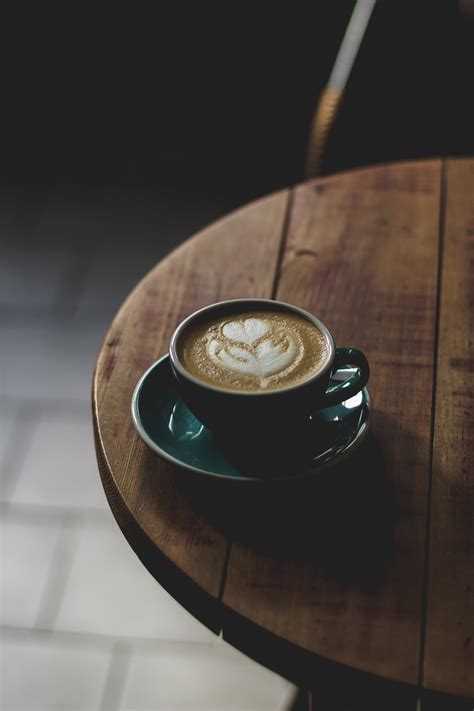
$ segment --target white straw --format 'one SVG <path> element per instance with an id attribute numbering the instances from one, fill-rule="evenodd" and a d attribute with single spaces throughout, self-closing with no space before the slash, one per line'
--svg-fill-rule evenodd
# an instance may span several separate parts
<path id="1" fill-rule="evenodd" d="M 376 0 L 357 0 L 350 20 L 348 25 L 327 85 L 328 88 L 343 90 L 347 81 L 375 4 Z"/>

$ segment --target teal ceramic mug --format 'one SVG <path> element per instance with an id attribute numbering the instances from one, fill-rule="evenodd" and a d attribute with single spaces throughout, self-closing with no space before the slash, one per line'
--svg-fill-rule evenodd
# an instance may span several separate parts
<path id="1" fill-rule="evenodd" d="M 320 435 L 312 425 L 311 412 L 338 404 L 352 397 L 363 389 L 369 379 L 369 367 L 365 354 L 352 347 L 336 348 L 333 337 L 326 325 L 313 315 L 299 307 L 278 301 L 262 299 L 237 299 L 212 304 L 193 313 L 181 322 L 174 332 L 169 347 L 170 364 L 184 401 L 196 417 L 210 430 L 225 449 L 242 463 L 251 462 L 253 470 L 266 464 L 270 467 L 303 457 L 309 442 Z M 246 314 L 251 319 L 256 312 L 270 312 L 284 321 L 286 315 L 295 315 L 316 328 L 322 338 L 323 354 L 314 372 L 299 382 L 273 389 L 235 390 L 208 382 L 192 373 L 183 361 L 183 345 L 195 329 L 220 320 L 231 325 L 230 331 L 239 339 L 239 323 L 247 323 Z M 349 379 L 335 383 L 329 379 L 337 370 L 353 366 L 354 371 Z"/>

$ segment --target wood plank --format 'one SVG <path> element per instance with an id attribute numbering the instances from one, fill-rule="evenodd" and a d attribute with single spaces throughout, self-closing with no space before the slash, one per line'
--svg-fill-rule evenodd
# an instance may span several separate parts
<path id="1" fill-rule="evenodd" d="M 228 298 L 257 296 L 271 297 L 284 227 L 289 191 L 282 191 L 242 209 L 219 221 L 183 245 L 162 262 L 140 283 L 121 308 L 106 337 L 98 358 L 93 387 L 93 407 L 97 455 L 105 490 L 117 521 L 137 554 L 164 586 L 201 618 L 213 613 L 212 605 L 204 611 L 206 601 L 218 598 L 227 551 L 227 537 L 209 524 L 195 505 L 191 506 L 176 476 L 176 470 L 162 461 L 145 446 L 135 433 L 129 412 L 133 390 L 141 374 L 167 349 L 170 336 L 183 317 L 204 305 Z M 206 623 L 218 628 L 220 621 L 204 619 Z"/>
<path id="2" fill-rule="evenodd" d="M 446 202 L 437 371 L 436 403 L 429 558 L 428 599 L 424 662 L 424 682 L 427 687 L 474 698 L 474 400 L 474 359 L 473 344 L 474 322 L 474 163 L 473 159 L 448 161 L 446 168 Z"/>
<path id="3" fill-rule="evenodd" d="M 275 643 L 282 640 L 327 659 L 397 681 L 417 684 L 419 672 L 421 605 L 430 454 L 432 383 L 437 279 L 440 161 L 392 165 L 354 172 L 303 185 L 296 190 L 277 298 L 302 306 L 322 318 L 333 331 L 337 344 L 363 348 L 373 368 L 369 386 L 374 401 L 373 434 L 364 452 L 342 471 L 315 483 L 313 491 L 298 498 L 289 491 L 279 524 L 291 542 L 267 537 L 266 548 L 242 542 L 233 546 L 223 599 L 228 608 L 274 636 Z M 275 502 L 267 502 L 261 518 L 266 526 Z M 230 636 L 237 640 L 238 624 L 229 623 Z"/>

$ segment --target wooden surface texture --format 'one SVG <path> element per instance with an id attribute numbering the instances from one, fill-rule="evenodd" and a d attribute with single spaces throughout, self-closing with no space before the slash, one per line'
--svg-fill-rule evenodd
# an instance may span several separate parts
<path id="1" fill-rule="evenodd" d="M 326 662 L 394 682 L 474 697 L 473 664 L 473 462 L 472 381 L 474 185 L 474 160 L 434 160 L 374 167 L 310 182 L 259 200 L 204 230 L 161 262 L 135 289 L 116 316 L 99 354 L 93 386 L 93 414 L 99 468 L 112 511 L 132 547 L 161 584 L 210 627 L 256 658 L 299 682 L 297 669 Z M 167 347 L 170 335 L 182 317 L 203 305 L 225 299 L 250 296 L 275 298 L 307 308 L 328 324 L 339 346 L 352 345 L 365 351 L 371 364 L 370 391 L 374 406 L 371 435 L 357 455 L 338 471 L 303 486 L 286 489 L 264 487 L 251 493 L 183 483 L 178 471 L 151 453 L 135 433 L 130 416 L 130 397 L 141 374 Z"/>
<path id="2" fill-rule="evenodd" d="M 440 311 L 436 394 L 430 528 L 428 594 L 424 664 L 424 682 L 430 688 L 450 691 L 467 697 L 474 694 L 474 406 L 474 160 L 449 161 L 446 167 L 443 213 L 442 248 L 443 253 L 440 294 Z"/>
<path id="3" fill-rule="evenodd" d="M 425 531 L 429 468 L 437 262 L 440 164 L 390 167 L 302 186 L 296 190 L 277 298 L 302 306 L 330 325 L 338 345 L 354 345 L 365 351 L 371 365 L 370 391 L 375 405 L 372 433 L 386 460 L 378 472 L 393 495 L 389 549 L 374 549 L 372 566 L 366 558 L 371 537 L 387 536 L 377 528 L 387 522 L 374 519 L 372 533 L 366 527 L 370 510 L 348 511 L 345 497 L 350 495 L 351 505 L 381 506 L 371 476 L 364 476 L 365 463 L 357 461 L 361 470 L 356 490 L 341 477 L 339 489 L 335 494 L 333 516 L 340 530 L 325 530 L 314 524 L 314 536 L 326 537 L 336 571 L 330 576 L 319 558 L 300 561 L 297 570 L 291 557 L 275 567 L 274 560 L 254 553 L 251 546 L 233 548 L 223 601 L 246 617 L 300 646 L 353 667 L 369 670 L 386 677 L 413 683 L 417 681 Z M 351 570 L 352 579 L 337 580 L 347 564 L 346 548 L 360 558 L 360 569 Z M 373 580 L 373 570 L 389 555 L 391 563 Z M 304 512 L 308 518 L 321 516 L 316 502 Z M 356 544 L 365 550 L 354 550 Z"/>

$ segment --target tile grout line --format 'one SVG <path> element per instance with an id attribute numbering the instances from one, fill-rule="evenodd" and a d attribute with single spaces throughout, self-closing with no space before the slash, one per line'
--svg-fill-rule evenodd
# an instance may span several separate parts
<path id="1" fill-rule="evenodd" d="M 18 327 L 37 328 L 57 326 L 61 328 L 70 324 L 71 313 L 65 309 L 61 310 L 61 304 L 52 303 L 52 305 L 38 306 L 21 306 L 0 304 L 0 326 L 5 328 Z M 113 317 L 120 303 L 115 304 L 100 305 L 86 314 L 74 314 L 74 324 L 80 326 L 95 326 L 107 325 Z M 74 310 L 77 305 L 73 305 Z"/>
<path id="2" fill-rule="evenodd" d="M 84 419 L 90 419 L 90 403 L 88 399 L 49 397 L 40 396 L 36 397 L 14 396 L 2 395 L 0 398 L 0 403 L 7 407 L 17 407 L 25 409 L 33 409 L 35 408 L 49 416 L 53 417 L 57 415 L 75 417 L 84 417 Z"/>
<path id="3" fill-rule="evenodd" d="M 111 651 L 110 661 L 104 684 L 100 706 L 100 711 L 109 711 L 117 709 L 120 707 L 130 666 L 132 651 L 130 644 L 124 641 L 120 641 L 115 643 Z"/>
<path id="4" fill-rule="evenodd" d="M 21 473 L 24 464 L 35 433 L 40 423 L 41 417 L 40 409 L 37 405 L 29 406 L 21 404 L 14 418 L 14 428 L 13 432 L 8 439 L 6 450 L 1 462 L 3 472 L 7 472 L 3 476 L 3 489 L 2 498 L 8 503 L 18 483 Z"/>
<path id="5" fill-rule="evenodd" d="M 88 645 L 96 648 L 105 647 L 110 648 L 111 645 L 122 643 L 129 645 L 141 653 L 154 653 L 185 648 L 196 650 L 213 650 L 219 647 L 214 641 L 205 642 L 182 639 L 150 638 L 127 636 L 116 636 L 105 633 L 42 628 L 38 627 L 22 627 L 7 625 L 0 625 L 0 629 L 5 640 L 8 636 L 20 638 L 42 640 L 46 639 L 55 643 L 64 643 L 74 645 Z"/>
<path id="6" fill-rule="evenodd" d="M 105 329 L 111 322 L 120 304 L 119 299 L 116 304 L 99 305 L 95 308 L 87 311 L 87 313 L 77 312 L 78 304 L 73 305 L 69 310 L 65 308 L 61 310 L 58 306 L 32 308 L 28 307 L 22 308 L 14 307 L 10 308 L 0 304 L 0 328 L 9 329 L 35 329 L 39 331 L 44 328 L 57 328 L 63 330 L 71 325 L 71 320 L 77 329 Z"/>
<path id="7" fill-rule="evenodd" d="M 42 593 L 38 611 L 33 627 L 37 629 L 53 630 L 67 584 L 75 552 L 78 544 L 81 524 L 80 515 L 76 513 L 74 517 L 73 526 L 71 526 L 70 515 L 63 517 L 62 524 L 59 531 L 59 537 L 53 555 L 47 580 Z"/>
<path id="8" fill-rule="evenodd" d="M 74 518 L 79 515 L 83 515 L 87 517 L 89 524 L 93 526 L 106 527 L 113 522 L 113 515 L 105 505 L 103 508 L 97 507 L 80 506 L 80 510 L 74 506 L 56 505 L 0 500 L 0 516 L 4 515 L 19 523 L 25 522 L 33 524 L 63 524 L 65 528 L 76 525 Z"/>

